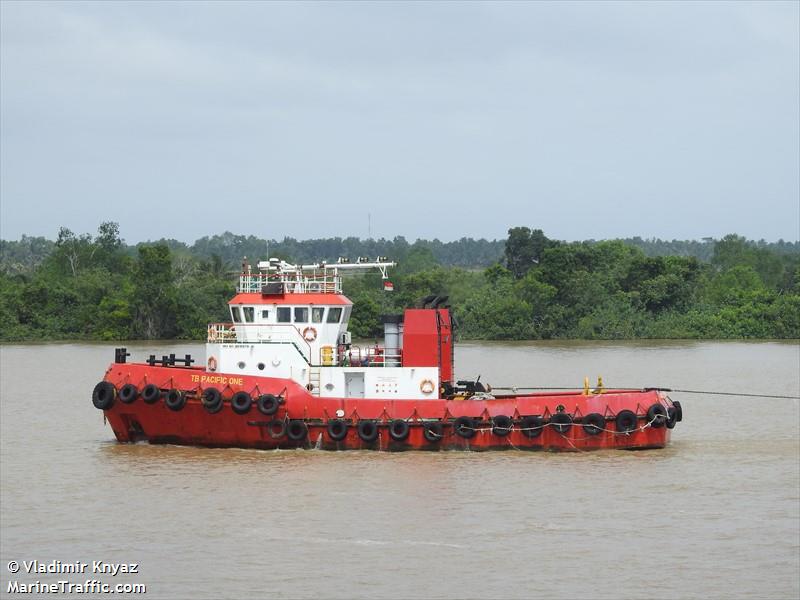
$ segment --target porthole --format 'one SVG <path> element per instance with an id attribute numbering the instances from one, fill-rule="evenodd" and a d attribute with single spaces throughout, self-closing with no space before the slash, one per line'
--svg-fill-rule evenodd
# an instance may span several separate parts
<path id="1" fill-rule="evenodd" d="M 260 370 L 264 370 L 265 368 L 265 364 L 263 363 L 258 363 L 257 368 Z"/>
<path id="2" fill-rule="evenodd" d="M 240 369 L 244 369 L 246 365 L 244 361 L 240 361 L 239 363 L 238 361 L 238 368 Z"/>

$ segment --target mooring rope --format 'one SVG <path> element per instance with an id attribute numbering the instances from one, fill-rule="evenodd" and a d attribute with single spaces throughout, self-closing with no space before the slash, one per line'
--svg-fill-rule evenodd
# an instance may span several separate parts
<path id="1" fill-rule="evenodd" d="M 603 392 L 605 393 L 610 390 L 616 392 L 661 391 L 666 392 L 685 393 L 711 395 L 732 396 L 763 398 L 800 400 L 800 396 L 781 395 L 759 394 L 736 392 L 729 392 L 679 389 L 672 388 L 652 387 L 637 388 L 631 387 L 611 387 L 605 386 Z M 582 394 L 584 392 L 574 386 L 570 387 L 528 387 L 514 386 L 508 387 L 492 386 L 492 390 L 506 390 L 514 392 L 530 390 L 541 391 L 559 391 L 572 390 Z"/>

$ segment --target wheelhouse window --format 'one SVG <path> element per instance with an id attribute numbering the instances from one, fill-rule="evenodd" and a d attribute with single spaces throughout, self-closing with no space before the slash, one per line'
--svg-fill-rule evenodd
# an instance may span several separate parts
<path id="1" fill-rule="evenodd" d="M 269 311 L 267 310 L 262 310 L 261 312 L 261 316 L 262 320 L 268 320 L 269 316 Z"/>
<path id="2" fill-rule="evenodd" d="M 242 321 L 240 311 L 238 307 L 231 307 L 231 311 L 233 320 L 235 322 L 240 322 Z"/>
<path id="3" fill-rule="evenodd" d="M 311 311 L 312 319 L 312 323 L 321 323 L 323 322 L 325 307 L 312 307 Z"/>
<path id="4" fill-rule="evenodd" d="M 328 314 L 327 323 L 338 323 L 340 320 L 342 312 L 342 308 L 338 307 L 333 307 L 329 309 Z"/>
<path id="5" fill-rule="evenodd" d="M 308 323 L 308 307 L 294 307 L 294 323 Z"/>
<path id="6" fill-rule="evenodd" d="M 243 311 L 244 317 L 245 322 L 252 323 L 254 320 L 254 307 L 243 307 Z"/>
<path id="7" fill-rule="evenodd" d="M 277 307 L 277 322 L 282 323 L 287 323 L 291 322 L 291 307 Z"/>

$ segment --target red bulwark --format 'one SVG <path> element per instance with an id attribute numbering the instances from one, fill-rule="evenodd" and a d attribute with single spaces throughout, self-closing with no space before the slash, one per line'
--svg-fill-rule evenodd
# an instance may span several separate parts
<path id="1" fill-rule="evenodd" d="M 274 295 L 264 296 L 258 293 L 239 293 L 229 301 L 230 305 L 320 305 L 352 305 L 352 302 L 343 295 L 324 293 L 292 293 L 281 295 Z"/>

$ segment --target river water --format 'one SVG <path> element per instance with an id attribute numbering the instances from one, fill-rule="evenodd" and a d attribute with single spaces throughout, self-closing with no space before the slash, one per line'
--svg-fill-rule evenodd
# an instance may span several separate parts
<path id="1" fill-rule="evenodd" d="M 152 598 L 532 598 L 798 598 L 800 590 L 800 418 L 798 401 L 672 393 L 684 406 L 684 421 L 674 429 L 672 445 L 660 451 L 559 454 L 514 451 L 490 453 L 259 451 L 118 444 L 90 400 L 91 391 L 113 357 L 112 345 L 56 344 L 0 347 L 1 482 L 0 531 L 0 595 L 10 597 L 8 583 L 98 580 L 110 584 L 144 584 Z M 462 344 L 456 350 L 456 372 L 496 385 L 581 387 L 584 376 L 602 376 L 609 387 L 660 386 L 800 396 L 800 349 L 797 343 L 682 342 Z M 89 563 L 81 575 L 27 574 L 22 561 Z M 134 359 L 173 351 L 204 356 L 203 345 L 128 344 Z M 94 561 L 139 564 L 138 574 L 91 574 Z M 19 561 L 22 571 L 12 576 L 8 562 Z"/>

